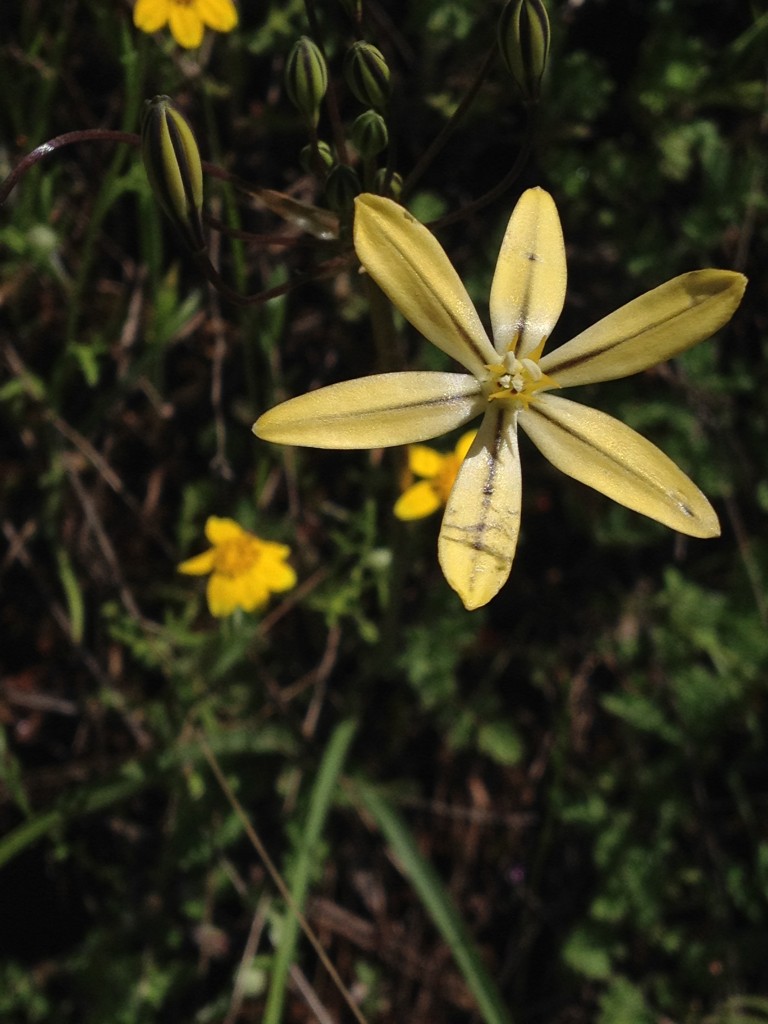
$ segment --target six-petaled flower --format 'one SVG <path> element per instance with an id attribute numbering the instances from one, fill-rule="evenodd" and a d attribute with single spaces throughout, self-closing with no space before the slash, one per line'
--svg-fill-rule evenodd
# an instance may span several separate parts
<path id="1" fill-rule="evenodd" d="M 718 536 L 718 518 L 706 497 L 666 455 L 636 432 L 610 416 L 552 393 L 556 389 L 632 375 L 687 350 L 725 325 L 739 304 L 746 281 L 739 273 L 708 269 L 681 275 L 634 300 L 545 356 L 543 348 L 563 309 L 566 283 L 565 251 L 558 213 L 550 194 L 537 187 L 524 193 L 512 214 L 501 247 L 490 294 L 491 341 L 461 281 L 434 235 L 392 200 L 367 194 L 356 199 L 354 246 L 364 268 L 405 317 L 431 342 L 462 364 L 470 375 L 441 372 L 390 373 L 339 383 L 285 402 L 264 414 L 253 427 L 259 437 L 274 442 L 325 448 L 372 448 L 425 441 L 484 416 L 451 492 L 441 527 L 438 552 L 444 575 L 469 609 L 483 606 L 495 595 L 509 576 L 520 530 L 521 478 L 517 433 L 518 424 L 554 466 L 630 508 L 692 537 Z"/>

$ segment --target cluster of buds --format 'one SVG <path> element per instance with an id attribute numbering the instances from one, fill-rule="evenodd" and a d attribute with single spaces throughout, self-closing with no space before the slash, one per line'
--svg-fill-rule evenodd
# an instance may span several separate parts
<path id="1" fill-rule="evenodd" d="M 321 106 L 328 90 L 329 74 L 326 59 L 320 47 L 305 35 L 295 43 L 286 62 L 285 75 L 286 92 L 291 102 L 306 119 L 312 142 L 302 150 L 301 161 L 306 170 L 318 175 L 323 182 L 326 203 L 345 221 L 351 218 L 353 201 L 364 189 L 396 192 L 398 178 L 390 171 L 377 165 L 377 160 L 389 147 L 389 132 L 386 119 L 391 89 L 389 68 L 381 51 L 371 43 L 356 41 L 346 53 L 343 64 L 344 81 L 351 94 L 367 108 L 355 120 L 349 131 L 349 140 L 362 165 L 358 168 L 341 145 L 334 147 L 316 136 Z"/>
<path id="2" fill-rule="evenodd" d="M 329 68 L 321 46 L 308 36 L 302 36 L 292 47 L 285 65 L 285 94 L 306 121 L 311 143 L 301 151 L 302 166 L 322 181 L 326 204 L 343 225 L 350 226 L 355 198 L 365 190 L 398 197 L 403 181 L 391 165 L 389 128 L 387 118 L 391 95 L 390 71 L 383 53 L 373 44 L 359 40 L 350 46 L 343 58 L 343 80 L 350 93 L 365 109 L 354 119 L 346 138 L 334 103 L 329 105 L 334 145 L 317 136 L 321 110 L 329 89 Z M 202 218 L 203 189 L 201 159 L 190 124 L 166 95 L 148 101 L 142 127 L 142 150 L 147 174 L 155 196 L 191 251 L 198 255 L 205 252 Z M 505 64 L 528 104 L 537 103 L 550 49 L 550 28 L 544 0 L 508 0 L 498 21 L 498 43 Z M 261 188 L 258 192 L 276 213 L 296 221 L 296 204 L 276 201 L 281 195 Z M 306 208 L 319 215 L 322 211 Z"/>

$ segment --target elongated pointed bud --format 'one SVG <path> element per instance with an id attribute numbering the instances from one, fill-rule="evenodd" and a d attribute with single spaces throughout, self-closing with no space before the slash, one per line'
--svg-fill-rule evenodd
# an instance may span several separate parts
<path id="1" fill-rule="evenodd" d="M 146 103 L 142 127 L 142 154 L 147 175 L 154 194 L 164 211 L 177 228 L 188 247 L 194 252 L 201 252 L 206 248 L 202 226 L 202 212 L 203 194 L 202 169 L 199 151 L 192 129 L 184 117 L 167 96 L 157 96 Z"/>
<path id="2" fill-rule="evenodd" d="M 363 42 L 355 42 L 346 55 L 344 62 L 344 76 L 348 86 L 357 99 L 367 106 L 379 111 L 386 109 L 390 94 L 390 73 L 384 57 L 380 50 L 371 44 Z"/>
<path id="3" fill-rule="evenodd" d="M 294 105 L 314 127 L 318 123 L 320 107 L 328 86 L 328 73 L 326 61 L 319 47 L 308 37 L 302 36 L 293 47 L 286 62 L 285 75 L 286 92 Z"/>
<path id="4" fill-rule="evenodd" d="M 388 141 L 388 130 L 383 117 L 374 110 L 368 110 L 362 114 L 353 122 L 350 133 L 352 142 L 362 158 L 367 160 L 373 158 L 386 148 Z"/>
<path id="5" fill-rule="evenodd" d="M 539 99 L 541 82 L 546 67 L 550 44 L 550 31 L 548 15 L 543 0 L 509 0 L 500 16 L 498 28 L 499 47 L 506 66 L 527 100 L 534 101 Z"/>

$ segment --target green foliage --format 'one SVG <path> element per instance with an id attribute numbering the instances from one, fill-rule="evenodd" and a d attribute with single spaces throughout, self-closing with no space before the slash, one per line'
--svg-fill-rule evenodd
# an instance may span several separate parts
<path id="1" fill-rule="evenodd" d="M 1 45 L 0 165 L 7 171 L 38 143 L 79 128 L 137 132 L 144 99 L 171 94 L 194 126 L 204 156 L 238 179 L 205 178 L 216 267 L 241 292 L 285 288 L 277 299 L 249 309 L 213 292 L 156 207 L 134 146 L 91 138 L 50 153 L 24 176 L 0 209 L 0 635 L 0 872 L 5 940 L 0 938 L 0 1019 L 15 1024 L 257 1020 L 352 1019 L 247 834 L 253 826 L 370 1024 L 395 1020 L 727 1024 L 767 1021 L 768 843 L 765 826 L 768 682 L 766 327 L 765 63 L 768 17 L 750 6 L 671 1 L 548 4 L 553 44 L 535 118 L 518 99 L 495 49 L 499 4 L 444 0 L 367 7 L 357 27 L 352 4 L 240 3 L 237 32 L 210 36 L 199 53 L 180 53 L 166 30 L 147 38 L 132 28 L 130 4 L 10 4 Z M 455 369 L 444 354 L 422 345 L 397 314 L 375 337 L 366 318 L 369 296 L 350 256 L 346 224 L 338 240 L 307 238 L 238 180 L 320 207 L 325 183 L 298 162 L 315 140 L 283 94 L 283 66 L 297 37 L 320 33 L 339 116 L 322 109 L 317 131 L 335 167 L 361 108 L 342 81 L 344 55 L 358 38 L 382 50 L 393 90 L 381 117 L 388 148 L 348 154 L 365 183 L 402 175 L 404 202 L 436 231 L 486 320 L 490 278 L 507 215 L 522 188 L 541 182 L 557 197 L 569 253 L 569 292 L 555 345 L 669 276 L 709 265 L 743 269 L 752 280 L 740 314 L 718 335 L 670 365 L 582 396 L 646 435 L 684 468 L 718 507 L 720 540 L 686 541 L 527 459 L 522 537 L 510 584 L 484 612 L 465 613 L 436 566 L 436 522 L 394 522 L 404 454 L 297 451 L 259 443 L 249 430 L 256 415 L 286 396 L 384 368 Z M 299 585 L 258 612 L 211 618 L 203 581 L 177 573 L 178 562 L 204 550 L 207 516 L 230 516 L 260 536 L 290 545 Z M 500 195 L 492 192 L 522 153 L 521 172 Z"/>

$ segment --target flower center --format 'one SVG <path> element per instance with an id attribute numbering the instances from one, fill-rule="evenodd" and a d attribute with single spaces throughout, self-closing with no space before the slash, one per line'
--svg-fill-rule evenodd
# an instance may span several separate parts
<path id="1" fill-rule="evenodd" d="M 546 340 L 546 336 L 529 356 L 519 359 L 515 356 L 515 350 L 519 341 L 519 334 L 510 343 L 500 362 L 486 366 L 491 375 L 487 385 L 486 397 L 489 401 L 496 400 L 511 402 L 526 409 L 540 390 L 558 386 L 555 380 L 542 372 L 539 362 Z"/>
<path id="2" fill-rule="evenodd" d="M 245 536 L 226 541 L 216 547 L 215 562 L 215 568 L 218 573 L 233 578 L 244 575 L 254 567 L 261 557 L 261 545 L 258 539 L 254 537 Z"/>

